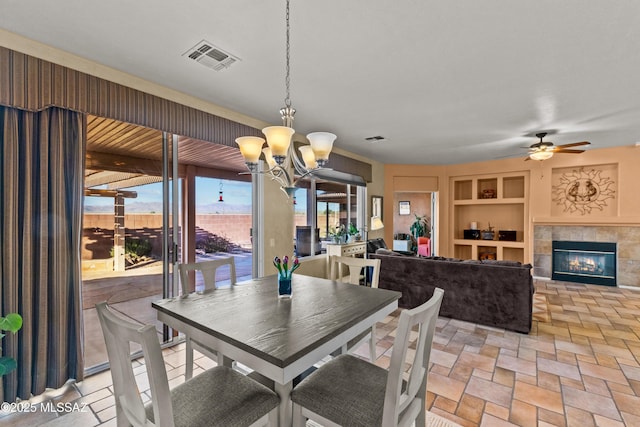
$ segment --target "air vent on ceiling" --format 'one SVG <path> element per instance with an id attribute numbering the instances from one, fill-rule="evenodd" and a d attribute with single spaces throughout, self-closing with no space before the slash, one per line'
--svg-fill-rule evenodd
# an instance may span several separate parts
<path id="1" fill-rule="evenodd" d="M 229 67 L 234 63 L 240 60 L 239 58 L 217 47 L 211 43 L 203 40 L 195 46 L 187 51 L 183 55 L 204 65 L 216 71 L 219 71 Z"/>
<path id="2" fill-rule="evenodd" d="M 377 143 L 381 142 L 386 141 L 386 138 L 382 136 L 378 135 L 376 136 L 374 136 L 365 138 L 365 141 L 372 143 Z"/>

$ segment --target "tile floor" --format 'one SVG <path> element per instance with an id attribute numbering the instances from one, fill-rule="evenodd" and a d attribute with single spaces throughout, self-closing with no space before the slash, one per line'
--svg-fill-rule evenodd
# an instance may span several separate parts
<path id="1" fill-rule="evenodd" d="M 464 426 L 640 426 L 640 291 L 548 281 L 537 281 L 536 306 L 532 331 L 527 335 L 444 318 L 439 319 L 432 352 L 432 365 L 429 376 L 427 409 Z M 35 400 L 51 399 L 55 402 L 77 403 L 81 410 L 64 414 L 46 410 L 21 414 L 0 412 L 0 426 L 116 426 L 110 375 L 108 371 L 90 377 L 78 384 L 71 384 L 63 390 L 57 390 Z M 394 313 L 377 326 L 379 365 L 387 364 L 399 313 Z M 171 386 L 183 381 L 184 346 L 179 345 L 163 351 Z M 145 388 L 144 365 L 134 360 L 135 371 L 140 375 L 141 390 Z M 215 364 L 203 356 L 196 360 L 200 370 Z M 362 356 L 367 356 L 366 345 L 360 349 Z M 148 390 L 143 393 L 148 400 Z"/>

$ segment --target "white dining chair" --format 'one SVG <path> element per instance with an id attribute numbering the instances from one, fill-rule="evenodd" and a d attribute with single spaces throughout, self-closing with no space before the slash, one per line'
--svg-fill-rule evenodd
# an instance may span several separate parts
<path id="1" fill-rule="evenodd" d="M 183 298 L 188 295 L 190 287 L 190 281 L 189 272 L 200 272 L 203 280 L 203 292 L 211 291 L 216 289 L 216 272 L 220 267 L 228 266 L 230 275 L 230 285 L 235 287 L 236 281 L 236 276 L 235 261 L 233 257 L 226 257 L 217 259 L 191 263 L 179 264 L 178 267 L 180 275 L 181 290 Z M 194 349 L 213 360 L 219 362 L 220 356 L 217 351 L 191 338 L 185 334 L 186 353 L 185 374 L 185 378 L 189 379 L 193 377 L 194 354 Z"/>
<path id="2" fill-rule="evenodd" d="M 350 257 L 334 256 L 330 256 L 330 279 L 350 284 L 359 285 L 362 280 L 364 284 L 369 279 L 371 288 L 377 288 L 379 283 L 380 268 L 381 262 L 379 259 L 370 259 Z M 375 323 L 371 328 L 350 341 L 346 346 L 346 352 L 352 351 L 359 347 L 363 342 L 368 342 L 371 362 L 375 362 L 376 358 L 376 327 Z M 371 271 L 370 276 L 367 272 L 368 268 Z M 364 276 L 361 271 L 365 271 Z M 348 274 L 345 272 L 348 268 Z"/>
<path id="3" fill-rule="evenodd" d="M 126 318 L 108 307 L 103 301 L 96 306 L 106 345 L 113 383 L 116 412 L 116 422 L 118 426 L 163 426 L 167 427 L 224 426 L 252 426 L 277 425 L 279 398 L 277 394 L 246 376 L 223 366 L 212 368 L 170 390 L 158 335 L 154 325 L 143 325 Z M 143 404 L 133 370 L 130 353 L 131 342 L 140 345 L 142 349 L 151 399 L 149 403 Z"/>
<path id="4" fill-rule="evenodd" d="M 402 312 L 392 350 L 390 365 L 388 370 L 367 361 L 348 354 L 339 356 L 326 363 L 304 380 L 292 391 L 291 398 L 293 402 L 293 427 L 304 427 L 308 418 L 325 426 L 365 426 L 369 427 L 382 426 L 386 427 L 409 426 L 415 422 L 415 427 L 424 427 L 426 422 L 425 410 L 427 381 L 430 356 L 437 318 L 444 293 L 442 289 L 436 288 L 431 299 L 416 308 Z M 408 351 L 412 329 L 418 324 L 418 334 L 415 353 L 410 361 L 405 360 L 412 354 Z M 404 372 L 405 361 L 412 363 L 408 373 Z M 403 373 L 408 380 L 403 380 Z"/>

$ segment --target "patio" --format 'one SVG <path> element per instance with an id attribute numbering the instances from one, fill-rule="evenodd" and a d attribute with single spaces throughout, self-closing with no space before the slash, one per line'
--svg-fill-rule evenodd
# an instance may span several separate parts
<path id="1" fill-rule="evenodd" d="M 85 356 L 85 369 L 107 362 L 106 350 L 95 307 L 98 302 L 105 301 L 113 308 L 125 315 L 139 322 L 147 324 L 156 324 L 160 338 L 162 333 L 162 324 L 157 322 L 155 310 L 151 308 L 151 302 L 162 298 L 162 263 L 158 261 L 141 267 L 133 268 L 122 272 L 96 273 L 83 273 L 83 284 L 82 289 Z M 201 254 L 197 255 L 197 261 L 204 261 L 229 256 L 233 256 L 235 260 L 237 281 L 247 280 L 251 278 L 252 264 L 252 252 L 237 252 L 231 253 L 221 253 Z M 217 276 L 217 282 L 219 286 L 229 285 L 229 271 L 223 268 Z M 196 278 L 196 288 L 202 285 L 202 280 L 199 274 Z"/>

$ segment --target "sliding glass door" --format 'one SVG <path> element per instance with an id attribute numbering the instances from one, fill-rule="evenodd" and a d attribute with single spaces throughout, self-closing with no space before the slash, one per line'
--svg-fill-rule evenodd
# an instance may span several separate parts
<path id="1" fill-rule="evenodd" d="M 125 316 L 145 324 L 156 324 L 160 341 L 170 340 L 169 331 L 156 318 L 156 313 L 151 307 L 151 301 L 176 294 L 177 284 L 173 272 L 180 253 L 176 230 L 179 230 L 180 210 L 179 183 L 177 179 L 177 137 L 162 132 L 108 119 L 88 116 L 82 256 L 83 274 L 82 278 L 85 366 L 88 373 L 102 369 L 108 360 L 101 331 L 95 310 L 95 304 L 104 301 Z"/>

